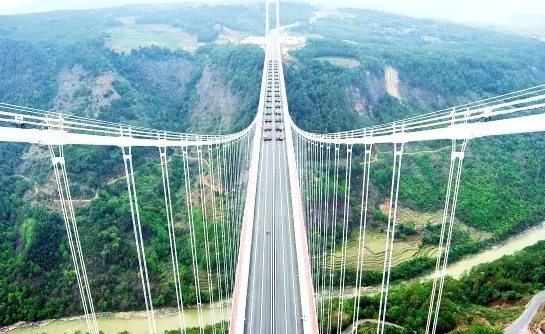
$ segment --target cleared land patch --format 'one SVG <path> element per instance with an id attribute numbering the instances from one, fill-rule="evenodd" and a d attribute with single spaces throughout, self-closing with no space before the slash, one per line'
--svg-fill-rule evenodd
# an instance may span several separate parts
<path id="1" fill-rule="evenodd" d="M 111 28 L 106 31 L 110 36 L 106 42 L 108 47 L 119 52 L 130 52 L 130 50 L 140 47 L 155 45 L 172 49 L 182 49 L 193 53 L 200 45 L 196 36 L 186 33 L 169 25 L 161 24 L 147 24 L 143 25 L 137 24 L 128 24 L 123 26 Z"/>
<path id="2" fill-rule="evenodd" d="M 332 57 L 320 57 L 316 59 L 320 59 L 331 63 L 338 66 L 342 66 L 352 68 L 358 67 L 361 63 L 357 60 L 352 58 Z"/>

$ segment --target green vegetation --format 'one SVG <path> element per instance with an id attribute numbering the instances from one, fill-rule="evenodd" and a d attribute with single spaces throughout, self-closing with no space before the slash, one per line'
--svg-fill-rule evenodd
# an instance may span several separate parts
<path id="1" fill-rule="evenodd" d="M 344 87 L 349 83 L 360 84 L 364 82 L 363 74 L 357 70 L 350 71 L 327 62 L 308 60 L 306 66 L 288 67 L 285 75 L 287 94 L 290 105 L 290 113 L 298 125 L 304 129 L 322 132 L 332 132 L 355 128 L 363 124 L 356 114 L 350 108 L 346 98 Z"/>

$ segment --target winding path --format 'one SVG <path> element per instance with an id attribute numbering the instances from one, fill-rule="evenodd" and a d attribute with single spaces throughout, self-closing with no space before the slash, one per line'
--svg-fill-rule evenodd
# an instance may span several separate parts
<path id="1" fill-rule="evenodd" d="M 514 323 L 504 329 L 504 334 L 513 334 L 530 333 L 529 326 L 533 318 L 534 318 L 540 307 L 545 301 L 545 290 L 536 294 L 530 301 L 527 305 L 523 313 L 518 317 Z"/>
<path id="2" fill-rule="evenodd" d="M 362 319 L 357 322 L 357 323 L 352 324 L 344 330 L 341 334 L 352 334 L 354 333 L 356 324 L 359 326 L 360 325 L 364 323 L 373 323 L 377 324 L 380 322 L 376 319 Z M 403 329 L 403 327 L 393 323 L 387 322 L 383 322 L 386 324 L 384 325 L 395 327 L 401 329 Z"/>

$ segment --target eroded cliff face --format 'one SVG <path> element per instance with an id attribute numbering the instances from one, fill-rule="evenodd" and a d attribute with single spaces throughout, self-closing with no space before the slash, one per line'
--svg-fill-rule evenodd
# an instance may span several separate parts
<path id="1" fill-rule="evenodd" d="M 348 84 L 345 88 L 346 98 L 351 109 L 355 112 L 366 118 L 372 117 L 374 109 L 381 99 L 386 95 L 396 98 L 397 100 L 409 102 L 414 105 L 420 107 L 424 110 L 436 105 L 442 105 L 446 104 L 446 98 L 438 94 L 432 93 L 420 87 L 414 86 L 402 79 L 403 73 L 391 66 L 388 66 L 383 69 L 383 73 L 377 74 L 367 71 L 363 74 L 365 79 L 362 85 Z"/>
<path id="2" fill-rule="evenodd" d="M 106 72 L 94 77 L 91 72 L 85 70 L 81 64 L 76 64 L 70 69 L 64 68 L 58 73 L 57 80 L 57 93 L 54 100 L 54 110 L 67 114 L 74 114 L 94 118 L 98 118 L 101 108 L 111 106 L 112 102 L 121 97 L 112 85 L 117 75 L 113 72 Z"/>
<path id="3" fill-rule="evenodd" d="M 240 97 L 235 96 L 222 80 L 218 69 L 207 66 L 202 70 L 202 75 L 197 85 L 196 90 L 198 100 L 191 109 L 188 119 L 191 128 L 194 132 L 203 133 L 223 133 L 229 130 L 233 123 L 233 119 L 236 115 L 237 111 L 241 108 L 242 102 Z"/>

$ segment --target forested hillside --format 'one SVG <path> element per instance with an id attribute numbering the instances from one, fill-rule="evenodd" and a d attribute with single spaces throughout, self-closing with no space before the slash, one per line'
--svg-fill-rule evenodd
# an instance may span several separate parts
<path id="1" fill-rule="evenodd" d="M 59 111 L 70 114 L 167 130 L 224 133 L 244 128 L 250 123 L 257 108 L 263 53 L 259 47 L 240 43 L 245 37 L 259 35 L 265 29 L 263 4 L 204 6 L 171 4 L 159 6 L 129 6 L 89 11 L 71 11 L 0 17 L 0 102 Z M 319 9 L 300 3 L 282 3 L 282 24 L 294 24 L 291 33 L 314 36 L 286 55 L 286 82 L 290 110 L 299 126 L 316 132 L 337 131 L 395 120 L 535 85 L 545 81 L 545 44 L 529 39 L 430 20 L 418 20 L 379 12 L 348 9 L 328 11 L 326 16 L 314 15 Z M 63 224 L 57 205 L 49 155 L 43 147 L 3 143 L 0 149 L 0 325 L 81 313 Z M 529 135 L 471 141 L 465 165 L 456 227 L 450 259 L 454 261 L 469 253 L 475 253 L 545 219 L 545 141 L 542 136 Z M 77 206 L 78 223 L 97 311 L 135 310 L 143 308 L 127 196 L 122 180 L 123 168 L 120 150 L 111 148 L 66 147 L 67 168 Z M 160 185 L 161 172 L 154 151 L 141 149 L 135 157 L 138 190 L 142 208 L 146 248 L 155 307 L 175 306 L 173 279 L 167 274 L 170 260 Z M 404 162 L 401 195 L 402 206 L 420 212 L 441 211 L 445 189 L 449 142 L 426 145 L 410 145 Z M 457 308 L 519 298 L 542 286 L 529 279 L 519 285 L 509 283 L 509 289 L 488 285 L 481 279 L 472 291 L 466 290 L 474 274 L 452 284 L 452 289 L 467 294 L 452 303 Z M 376 146 L 372 168 L 371 228 L 379 232 L 385 225 L 381 204 L 386 202 L 390 179 L 391 146 Z M 180 223 L 177 235 L 184 300 L 190 306 L 195 300 L 185 217 L 181 212 L 176 218 Z M 399 239 L 418 234 L 423 247 L 437 245 L 438 226 L 432 220 L 419 229 L 409 220 L 402 222 Z M 434 259 L 419 256 L 394 268 L 393 279 L 411 279 L 433 266 Z M 379 273 L 370 269 L 363 275 L 366 286 L 380 282 Z M 353 228 L 358 221 L 359 203 L 355 200 L 350 223 Z M 419 328 L 414 320 L 391 317 L 408 328 Z M 172 173 L 180 173 L 179 155 L 172 154 Z M 185 195 L 180 182 L 172 181 L 178 199 Z M 413 286 L 396 291 L 394 299 L 418 289 Z M 443 326 L 444 331 L 454 329 L 451 321 Z M 354 269 L 349 267 L 347 277 L 354 279 Z M 361 177 L 361 169 L 355 168 L 354 179 Z M 355 186 L 352 195 L 356 199 L 360 190 Z"/>

